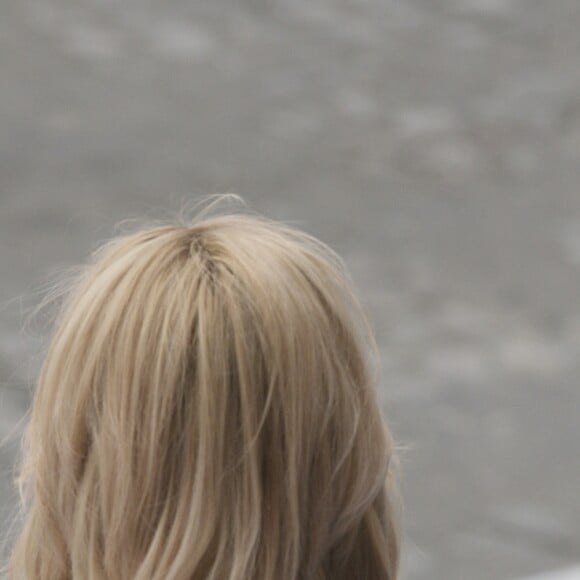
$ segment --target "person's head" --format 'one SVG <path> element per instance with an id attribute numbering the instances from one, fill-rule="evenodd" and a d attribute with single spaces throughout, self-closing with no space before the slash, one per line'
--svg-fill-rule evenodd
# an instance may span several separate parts
<path id="1" fill-rule="evenodd" d="M 19 483 L 25 506 L 24 526 L 14 546 L 8 566 L 10 579 L 49 580 L 396 580 L 400 536 L 392 499 L 395 456 L 393 444 L 378 403 L 371 353 L 377 353 L 373 335 L 342 260 L 327 245 L 294 227 L 245 212 L 208 217 L 200 214 L 190 222 L 154 227 L 117 237 L 100 249 L 65 297 L 41 370 L 27 430 Z"/>

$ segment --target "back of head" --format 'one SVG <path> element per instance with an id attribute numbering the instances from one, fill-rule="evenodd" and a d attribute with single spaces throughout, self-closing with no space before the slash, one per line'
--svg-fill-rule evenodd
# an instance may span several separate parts
<path id="1" fill-rule="evenodd" d="M 9 562 L 9 579 L 266 580 L 396 580 L 399 544 L 391 493 L 394 458 L 392 442 L 377 401 L 375 381 L 367 351 L 375 348 L 373 336 L 342 261 L 330 248 L 313 237 L 288 225 L 243 212 L 210 217 L 198 216 L 190 222 L 158 226 L 118 237 L 102 247 L 66 296 L 40 374 L 25 441 L 20 481 L 27 508 L 24 525 Z"/>

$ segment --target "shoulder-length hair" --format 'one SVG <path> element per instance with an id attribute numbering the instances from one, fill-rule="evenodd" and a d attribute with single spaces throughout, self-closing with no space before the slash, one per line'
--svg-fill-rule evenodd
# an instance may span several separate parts
<path id="1" fill-rule="evenodd" d="M 10 580 L 354 580 L 396 580 L 399 555 L 398 504 L 394 502 L 395 450 L 378 402 L 372 354 L 378 353 L 371 328 L 343 261 L 329 246 L 297 228 L 244 211 L 155 226 L 119 236 L 100 248 L 65 296 L 42 366 L 26 432 L 18 481 L 25 518 L 7 565 Z"/>

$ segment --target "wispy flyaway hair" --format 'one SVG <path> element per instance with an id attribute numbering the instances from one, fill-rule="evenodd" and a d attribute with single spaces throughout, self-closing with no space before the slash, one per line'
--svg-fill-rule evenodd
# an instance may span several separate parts
<path id="1" fill-rule="evenodd" d="M 295 227 L 243 211 L 209 216 L 203 211 L 191 219 L 118 236 L 100 248 L 65 296 L 42 366 L 26 431 L 18 480 L 25 516 L 7 565 L 9 580 L 396 580 L 398 567 L 399 535 L 394 497 L 395 450 L 377 398 L 376 343 L 343 261 L 329 246 Z"/>

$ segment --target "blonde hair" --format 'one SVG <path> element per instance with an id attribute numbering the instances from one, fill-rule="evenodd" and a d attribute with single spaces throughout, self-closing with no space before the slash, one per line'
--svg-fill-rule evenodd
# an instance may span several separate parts
<path id="1" fill-rule="evenodd" d="M 18 480 L 26 518 L 7 565 L 10 580 L 126 579 L 145 580 L 396 580 L 400 547 L 394 481 L 395 450 L 378 402 L 370 352 L 377 354 L 375 339 L 343 262 L 333 250 L 312 236 L 289 225 L 243 212 L 208 217 L 202 212 L 188 222 L 160 225 L 117 237 L 99 249 L 65 298 L 42 367 L 24 440 L 23 461 Z"/>

